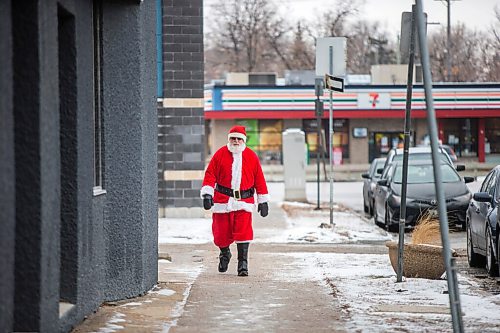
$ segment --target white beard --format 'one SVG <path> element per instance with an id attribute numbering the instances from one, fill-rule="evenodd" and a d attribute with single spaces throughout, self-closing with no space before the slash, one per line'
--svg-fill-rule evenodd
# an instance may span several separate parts
<path id="1" fill-rule="evenodd" d="M 230 143 L 228 143 L 227 146 L 230 152 L 234 154 L 238 154 L 245 150 L 246 146 L 245 142 L 239 145 L 233 145 Z"/>

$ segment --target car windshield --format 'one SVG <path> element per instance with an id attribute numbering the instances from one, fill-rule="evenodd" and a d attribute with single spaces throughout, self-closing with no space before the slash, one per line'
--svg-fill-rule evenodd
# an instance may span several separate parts
<path id="1" fill-rule="evenodd" d="M 423 165 L 408 165 L 408 171 L 407 184 L 415 184 L 430 183 L 434 183 L 433 165 L 429 164 Z M 446 183 L 451 182 L 456 182 L 460 181 L 460 177 L 455 171 L 449 164 L 441 164 L 442 182 Z M 395 183 L 402 183 L 402 173 L 403 169 L 402 165 L 398 165 L 393 178 Z"/>
<path id="2" fill-rule="evenodd" d="M 432 160 L 432 156 L 431 153 L 410 153 L 409 155 L 408 153 L 409 159 L 410 161 L 415 160 Z M 450 162 L 446 155 L 442 153 L 439 153 L 440 160 L 447 163 L 451 163 Z M 393 161 L 402 161 L 403 159 L 403 154 L 397 154 L 399 155 L 395 155 Z"/>

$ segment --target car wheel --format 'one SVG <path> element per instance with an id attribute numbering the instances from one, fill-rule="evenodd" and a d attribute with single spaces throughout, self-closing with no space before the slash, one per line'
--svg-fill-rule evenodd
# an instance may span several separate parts
<path id="1" fill-rule="evenodd" d="M 370 207 L 369 202 L 364 201 L 364 210 L 365 216 L 369 218 L 373 216 L 372 211 L 372 209 Z"/>
<path id="2" fill-rule="evenodd" d="M 489 275 L 492 276 L 497 276 L 498 274 L 496 259 L 493 252 L 493 244 L 494 244 L 490 229 L 488 228 L 487 227 L 486 236 L 486 269 Z"/>
<path id="3" fill-rule="evenodd" d="M 497 235 L 497 268 L 500 276 L 500 255 L 498 255 L 500 252 L 500 239 Z M 499 228 L 498 224 L 496 227 L 497 228 Z"/>
<path id="4" fill-rule="evenodd" d="M 398 224 L 394 224 L 390 223 L 392 222 L 389 215 L 389 211 L 388 207 L 386 207 L 385 220 L 385 224 L 387 228 L 390 232 L 398 232 L 399 230 L 399 226 Z"/>
<path id="5" fill-rule="evenodd" d="M 481 267 L 484 261 L 484 258 L 474 252 L 472 239 L 471 234 L 470 225 L 467 220 L 466 226 L 467 246 L 467 252 L 468 262 L 470 267 Z"/>
<path id="6" fill-rule="evenodd" d="M 378 214 L 377 210 L 375 206 L 373 206 L 373 216 L 375 225 L 382 227 L 382 225 L 378 220 Z"/>

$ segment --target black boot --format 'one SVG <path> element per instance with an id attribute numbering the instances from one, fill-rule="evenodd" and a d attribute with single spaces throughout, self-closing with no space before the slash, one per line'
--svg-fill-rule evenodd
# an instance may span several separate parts
<path id="1" fill-rule="evenodd" d="M 249 243 L 237 243 L 238 255 L 238 276 L 248 276 L 248 261 L 247 263 L 248 253 Z"/>
<path id="2" fill-rule="evenodd" d="M 230 248 L 228 247 L 224 248 L 220 248 L 219 262 L 218 269 L 219 272 L 226 272 L 228 268 L 228 265 L 230 261 L 231 255 Z"/>

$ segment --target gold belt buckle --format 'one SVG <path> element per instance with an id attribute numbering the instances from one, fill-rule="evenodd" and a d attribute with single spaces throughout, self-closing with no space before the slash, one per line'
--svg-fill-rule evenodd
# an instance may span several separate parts
<path id="1" fill-rule="evenodd" d="M 233 190 L 234 197 L 236 200 L 240 200 L 241 198 L 241 194 L 240 190 Z"/>

